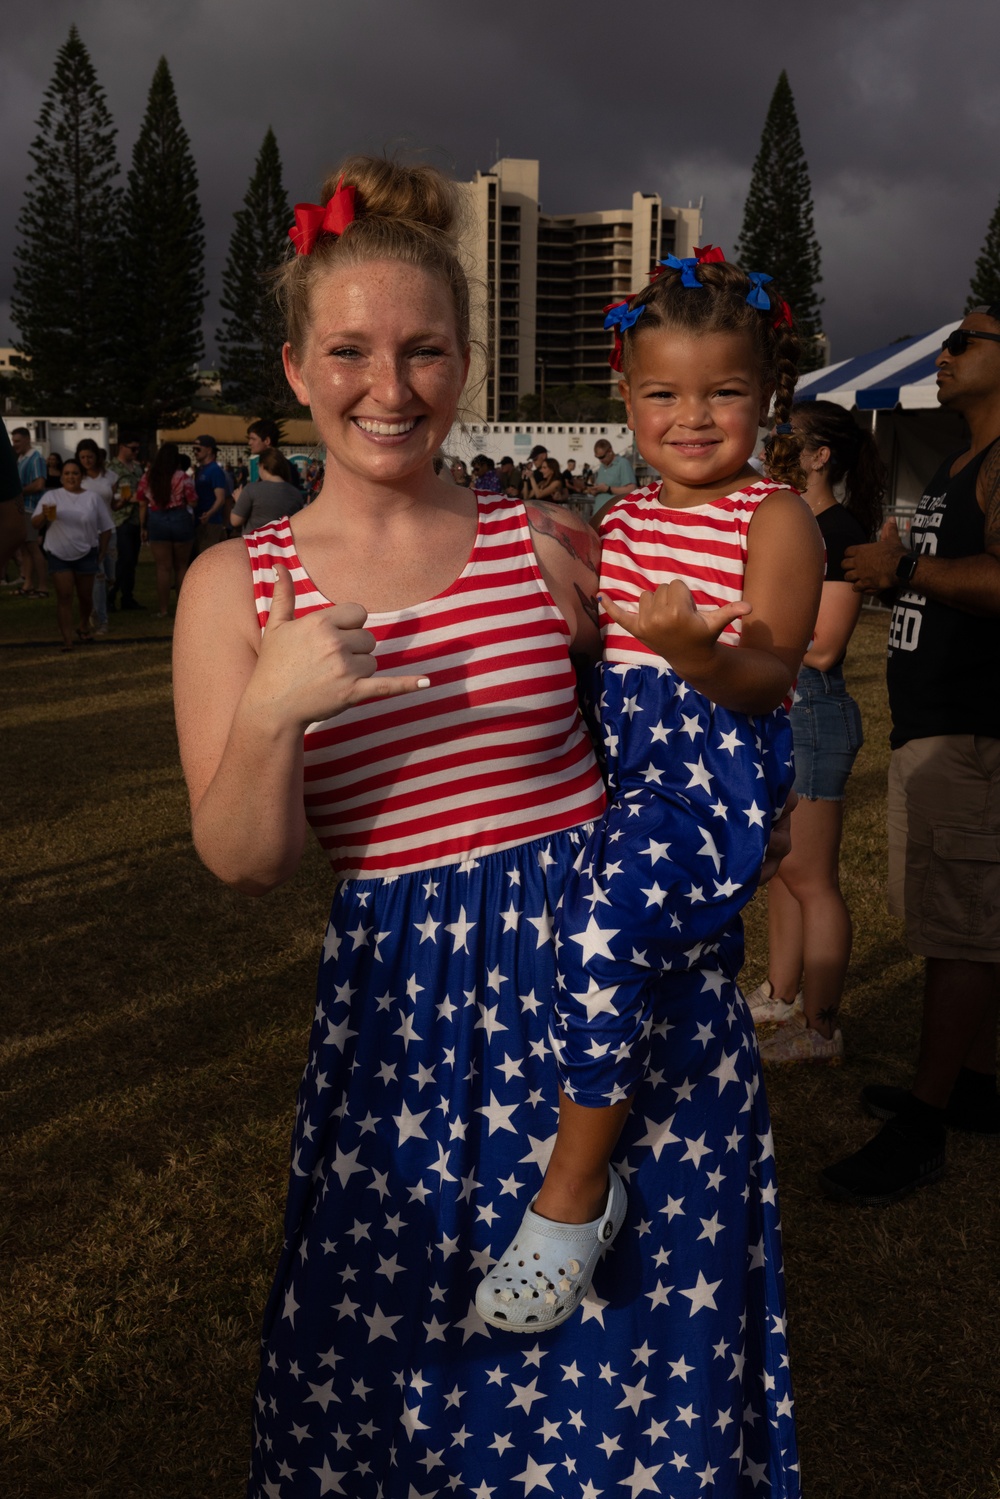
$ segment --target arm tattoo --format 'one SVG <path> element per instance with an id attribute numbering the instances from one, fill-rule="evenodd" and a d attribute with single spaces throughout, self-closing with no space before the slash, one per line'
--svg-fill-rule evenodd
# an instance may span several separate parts
<path id="1" fill-rule="evenodd" d="M 527 502 L 525 508 L 530 528 L 537 533 L 551 538 L 576 560 L 597 576 L 598 572 L 597 560 L 598 548 L 597 536 L 587 527 L 579 528 L 567 525 L 557 506 L 536 502 Z"/>
<path id="2" fill-rule="evenodd" d="M 984 504 L 985 517 L 984 530 L 984 548 L 996 554 L 1000 554 L 1000 441 L 993 445 L 981 468 L 977 486 Z"/>
<path id="3" fill-rule="evenodd" d="M 600 629 L 599 618 L 599 611 L 596 595 L 585 593 L 578 583 L 574 583 L 575 589 L 582 608 L 587 617 L 591 620 L 596 629 Z"/>

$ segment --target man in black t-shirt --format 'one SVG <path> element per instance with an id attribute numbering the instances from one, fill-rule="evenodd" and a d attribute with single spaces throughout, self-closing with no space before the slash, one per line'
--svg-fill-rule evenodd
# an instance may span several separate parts
<path id="1" fill-rule="evenodd" d="M 966 418 L 971 438 L 968 449 L 945 463 L 929 483 L 913 520 L 910 551 L 903 548 L 894 521 L 888 520 L 877 543 L 847 549 L 844 574 L 860 592 L 896 592 L 889 638 L 887 674 L 892 721 L 889 796 L 889 905 L 903 919 L 910 948 L 926 960 L 921 1044 L 912 1090 L 875 1085 L 862 1090 L 869 1113 L 888 1122 L 863 1149 L 821 1173 L 830 1195 L 861 1205 L 883 1205 L 939 1178 L 944 1168 L 945 1126 L 1000 1135 L 1000 1106 L 996 1086 L 997 1021 L 1000 1010 L 1000 304 L 972 311 L 946 342 L 938 360 L 938 401 Z"/>

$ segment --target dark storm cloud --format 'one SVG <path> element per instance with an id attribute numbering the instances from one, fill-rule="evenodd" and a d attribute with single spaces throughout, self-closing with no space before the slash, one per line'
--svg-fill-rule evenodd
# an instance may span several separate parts
<path id="1" fill-rule="evenodd" d="M 790 72 L 811 172 L 824 271 L 825 320 L 837 358 L 937 324 L 958 312 L 1000 188 L 998 58 L 1000 12 L 975 0 L 885 0 L 881 3 L 683 5 L 638 0 L 623 8 L 581 0 L 571 6 L 540 0 L 485 4 L 477 0 L 354 0 L 178 0 L 141 7 L 123 0 L 7 0 L 0 77 L 4 222 L 0 228 L 0 339 L 7 338 L 14 229 L 37 115 L 56 51 L 74 19 L 93 56 L 117 122 L 123 168 L 127 165 L 156 59 L 164 52 L 171 65 L 201 178 L 213 298 L 205 321 L 216 322 L 218 285 L 232 221 L 267 124 L 278 134 L 291 199 L 313 197 L 326 170 L 350 149 L 416 148 L 466 178 L 501 154 L 540 158 L 543 205 L 552 212 L 629 205 L 633 190 L 660 191 L 673 203 L 705 197 L 705 236 L 729 249 L 735 238 L 767 103 L 781 66 Z"/>

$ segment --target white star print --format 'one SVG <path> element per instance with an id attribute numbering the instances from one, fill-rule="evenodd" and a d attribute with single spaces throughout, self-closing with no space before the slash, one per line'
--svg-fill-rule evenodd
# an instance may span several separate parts
<path id="1" fill-rule="evenodd" d="M 511 1123 L 511 1117 L 518 1106 L 516 1102 L 509 1105 L 502 1105 L 491 1090 L 489 1106 L 479 1106 L 475 1111 L 485 1117 L 488 1123 L 490 1137 L 499 1130 L 517 1133 L 516 1127 Z"/>
<path id="2" fill-rule="evenodd" d="M 420 945 L 422 946 L 425 941 L 430 940 L 436 944 L 436 932 L 442 924 L 435 920 L 429 911 L 423 923 L 413 923 L 415 929 L 421 933 Z"/>
<path id="3" fill-rule="evenodd" d="M 468 922 L 464 905 L 461 906 L 458 920 L 445 926 L 446 931 L 453 936 L 454 942 L 453 952 L 463 951 L 468 953 L 467 941 L 469 933 L 476 927 L 476 922 Z"/>
<path id="4" fill-rule="evenodd" d="M 643 1465 L 639 1459 L 635 1457 L 633 1473 L 627 1478 L 620 1481 L 620 1486 L 631 1488 L 632 1499 L 644 1492 L 660 1493 L 659 1487 L 655 1482 L 656 1475 L 661 1469 L 664 1464 L 659 1464 L 648 1466 Z"/>
<path id="5" fill-rule="evenodd" d="M 321 1497 L 328 1494 L 344 1494 L 344 1490 L 341 1485 L 340 1480 L 347 1476 L 347 1470 L 341 1471 L 334 1471 L 330 1466 L 328 1459 L 324 1454 L 322 1467 L 310 1469 L 320 1478 L 321 1484 L 319 1492 Z"/>
<path id="6" fill-rule="evenodd" d="M 404 1101 L 399 1115 L 393 1116 L 394 1123 L 397 1125 L 398 1133 L 397 1147 L 401 1146 L 407 1139 L 426 1139 L 427 1135 L 422 1127 L 423 1120 L 427 1118 L 430 1110 L 426 1110 L 416 1114 L 412 1113 Z"/>

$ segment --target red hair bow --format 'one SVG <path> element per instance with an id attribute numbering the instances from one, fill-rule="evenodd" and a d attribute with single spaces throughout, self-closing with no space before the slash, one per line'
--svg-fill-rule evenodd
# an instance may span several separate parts
<path id="1" fill-rule="evenodd" d="M 695 247 L 694 254 L 697 263 L 708 263 L 725 262 L 725 253 L 720 247 L 709 244 L 703 247 Z"/>
<path id="2" fill-rule="evenodd" d="M 781 300 L 781 312 L 772 325 L 775 330 L 784 324 L 790 327 L 793 326 L 793 321 L 791 309 L 787 301 Z"/>
<path id="3" fill-rule="evenodd" d="M 355 218 L 355 186 L 345 186 L 340 180 L 333 195 L 325 205 L 302 203 L 295 205 L 295 222 L 288 232 L 298 255 L 307 255 L 312 252 L 321 233 L 340 235 Z"/>

